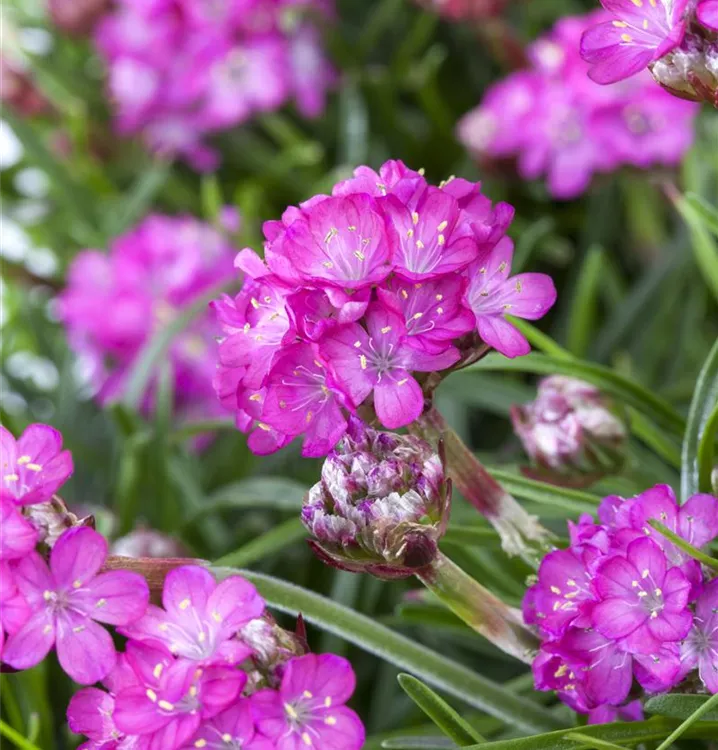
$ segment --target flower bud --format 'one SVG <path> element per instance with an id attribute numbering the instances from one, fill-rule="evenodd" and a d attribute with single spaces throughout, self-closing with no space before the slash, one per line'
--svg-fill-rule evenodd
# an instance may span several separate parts
<path id="1" fill-rule="evenodd" d="M 39 532 L 38 541 L 52 548 L 61 535 L 69 528 L 80 526 L 88 526 L 95 529 L 95 518 L 91 515 L 81 517 L 70 511 L 59 496 L 53 495 L 50 501 L 27 506 L 23 510 L 24 514 Z"/>
<path id="2" fill-rule="evenodd" d="M 122 537 L 115 540 L 111 546 L 110 554 L 117 556 L 136 558 L 174 558 L 187 556 L 187 551 L 180 542 L 173 538 L 151 529 L 139 528 Z"/>
<path id="3" fill-rule="evenodd" d="M 431 563 L 437 554 L 437 543 L 445 531 L 450 504 L 451 486 L 445 475 L 443 458 L 420 438 L 375 431 L 354 418 L 341 444 L 326 459 L 322 469 L 322 478 L 307 494 L 302 512 L 302 521 L 315 539 L 311 543 L 316 554 L 326 562 L 342 569 L 358 572 L 365 571 L 382 578 L 408 577 Z"/>
<path id="4" fill-rule="evenodd" d="M 573 486 L 587 486 L 601 477 L 620 469 L 625 459 L 627 428 L 608 399 L 594 386 L 579 380 L 563 376 L 552 376 L 540 381 L 536 400 L 523 406 L 513 405 L 511 412 L 513 426 L 532 462 L 532 467 L 523 470 L 525 474 L 560 484 L 569 484 Z"/>

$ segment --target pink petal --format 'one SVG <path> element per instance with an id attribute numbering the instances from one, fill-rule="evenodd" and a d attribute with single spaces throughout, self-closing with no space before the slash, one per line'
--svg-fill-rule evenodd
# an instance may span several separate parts
<path id="1" fill-rule="evenodd" d="M 511 306 L 508 311 L 512 315 L 531 320 L 542 318 L 554 304 L 557 297 L 556 289 L 552 278 L 546 274 L 534 273 L 524 273 L 512 277 L 505 282 L 506 286 L 513 287 L 513 292 L 507 299 Z"/>
<path id="2" fill-rule="evenodd" d="M 236 700 L 247 680 L 246 674 L 238 669 L 217 666 L 207 668 L 202 676 L 200 686 L 201 712 L 202 718 L 211 718 L 225 709 Z"/>
<path id="3" fill-rule="evenodd" d="M 108 739 L 114 727 L 111 717 L 114 706 L 114 699 L 105 691 L 95 688 L 84 688 L 73 695 L 67 709 L 68 725 L 72 732 L 85 735 L 90 738 L 99 742 Z"/>
<path id="4" fill-rule="evenodd" d="M 374 391 L 374 403 L 377 416 L 383 425 L 391 430 L 411 424 L 420 416 L 424 405 L 424 397 L 421 388 L 415 379 L 405 370 L 394 370 L 389 378 L 389 373 L 385 373 L 381 380 L 376 385 Z"/>
<path id="5" fill-rule="evenodd" d="M 355 406 L 359 406 L 371 392 L 373 387 L 373 382 L 366 374 L 361 365 L 361 352 L 367 345 L 368 337 L 363 328 L 357 324 L 352 323 L 334 329 L 320 344 L 320 350 L 323 357 L 330 365 L 336 380 L 352 401 Z M 361 347 L 355 347 L 355 342 L 360 342 Z"/>
<path id="6" fill-rule="evenodd" d="M 43 558 L 37 552 L 31 552 L 15 566 L 13 573 L 15 583 L 20 591 L 32 607 L 38 608 L 44 605 L 44 592 L 55 588 L 52 577 Z"/>
<path id="7" fill-rule="evenodd" d="M 8 560 L 22 558 L 34 549 L 38 535 L 37 531 L 19 512 L 12 501 L 7 495 L 3 494 L 0 500 L 0 560 Z"/>
<path id="8" fill-rule="evenodd" d="M 711 30 L 718 31 L 718 0 L 703 0 L 699 4 L 697 10 L 697 16 L 700 23 Z M 718 675 L 716 675 L 715 680 L 718 681 Z M 718 692 L 718 690 L 713 690 L 710 692 Z"/>
<path id="9" fill-rule="evenodd" d="M 682 639 L 689 633 L 693 619 L 691 614 L 687 609 L 679 612 L 671 612 L 663 611 L 659 613 L 658 617 L 648 620 L 648 627 L 652 634 L 658 641 L 663 642 L 670 641 L 674 642 Z"/>
<path id="10" fill-rule="evenodd" d="M 152 734 L 149 738 L 145 739 L 146 744 L 142 745 L 142 750 L 168 750 L 168 748 L 180 748 L 194 735 L 200 723 L 200 719 L 198 715 L 194 714 L 176 714 L 172 721 Z"/>
<path id="11" fill-rule="evenodd" d="M 666 575 L 666 559 L 665 554 L 661 548 L 653 540 L 646 538 L 637 540 L 628 545 L 627 551 L 627 558 L 633 565 L 640 574 L 642 579 L 646 579 L 654 585 L 659 587 L 663 585 L 663 582 Z"/>
<path id="12" fill-rule="evenodd" d="M 47 656 L 55 641 L 55 629 L 51 615 L 44 609 L 33 614 L 21 629 L 9 638 L 3 649 L 3 661 L 15 669 L 27 669 L 39 663 Z"/>
<path id="13" fill-rule="evenodd" d="M 31 424 L 25 430 L 17 442 L 17 456 L 28 455 L 32 462 L 44 466 L 60 452 L 62 447 L 62 436 L 59 431 L 47 425 L 41 424 Z"/>
<path id="14" fill-rule="evenodd" d="M 679 514 L 678 532 L 680 536 L 694 546 L 700 548 L 712 541 L 718 534 L 718 498 L 707 494 L 698 494 L 691 497 L 681 508 Z"/>
<path id="15" fill-rule="evenodd" d="M 97 621 L 114 625 L 126 625 L 142 617 L 146 611 L 149 599 L 149 590 L 148 585 L 144 577 L 136 573 L 125 571 L 113 571 L 100 574 L 89 582 L 82 593 L 83 602 L 87 607 L 86 611 L 91 618 Z"/>
<path id="16" fill-rule="evenodd" d="M 4 426 L 0 425 L 0 455 L 2 455 L 3 473 L 3 477 L 7 470 L 15 467 L 18 454 L 17 451 L 17 443 L 14 437 Z"/>
<path id="17" fill-rule="evenodd" d="M 348 701 L 354 691 L 356 682 L 354 672 L 350 663 L 344 658 L 331 654 L 309 654 L 291 660 L 287 666 L 281 685 L 281 694 L 284 701 L 291 701 L 300 696 L 307 690 L 312 693 L 314 697 L 323 703 L 326 698 L 331 698 L 333 704 L 338 706 Z"/>
<path id="18" fill-rule="evenodd" d="M 221 621 L 222 630 L 235 631 L 250 620 L 261 616 L 265 608 L 264 600 L 260 597 L 253 585 L 240 576 L 231 576 L 219 584 L 208 599 L 207 610 L 215 621 Z"/>
<path id="19" fill-rule="evenodd" d="M 596 605 L 592 611 L 592 623 L 599 632 L 607 638 L 615 640 L 630 635 L 648 619 L 648 612 L 636 603 L 620 599 L 608 599 Z"/>
<path id="20" fill-rule="evenodd" d="M 97 573 L 107 557 L 108 547 L 106 539 L 99 533 L 88 527 L 76 527 L 67 530 L 60 537 L 51 551 L 50 560 L 50 568 L 57 587 L 66 589 L 79 588 L 77 582 L 84 584 L 91 580 Z"/>
<path id="21" fill-rule="evenodd" d="M 161 729 L 172 720 L 171 715 L 161 712 L 148 696 L 146 687 L 139 686 L 127 688 L 119 692 L 115 699 L 115 709 L 113 715 L 114 723 L 121 732 L 131 735 L 146 735 Z"/>
<path id="22" fill-rule="evenodd" d="M 532 348 L 524 336 L 509 323 L 499 316 L 482 316 L 477 317 L 478 332 L 483 341 L 508 358 L 512 358 L 528 354 Z"/>
<path id="23" fill-rule="evenodd" d="M 105 629 L 88 618 L 66 610 L 57 621 L 57 639 L 56 650 L 60 664 L 66 673 L 79 684 L 88 685 L 103 680 L 116 665 L 116 651 L 111 637 Z"/>
<path id="24" fill-rule="evenodd" d="M 217 584 L 213 576 L 205 569 L 198 566 L 184 566 L 173 570 L 166 576 L 162 599 L 164 608 L 175 618 L 181 621 L 186 617 L 192 617 L 191 610 L 202 612 L 206 611 L 208 601 Z"/>
<path id="25" fill-rule="evenodd" d="M 594 585 L 599 596 L 606 598 L 635 598 L 635 592 L 633 582 L 640 579 L 640 575 L 636 569 L 626 558 L 616 556 L 604 562 L 598 570 L 598 575 L 594 581 Z"/>
<path id="26" fill-rule="evenodd" d="M 343 436 L 347 428 L 347 421 L 335 400 L 325 406 L 316 416 L 305 433 L 302 451 L 303 457 L 322 457 L 327 455 Z"/>
<path id="27" fill-rule="evenodd" d="M 362 722 L 355 712 L 344 706 L 340 706 L 335 709 L 328 709 L 321 712 L 321 720 L 312 721 L 307 724 L 317 732 L 321 740 L 317 745 L 323 748 L 341 748 L 341 750 L 359 750 L 363 747 L 365 739 L 365 730 Z M 334 720 L 327 723 L 328 719 Z"/>

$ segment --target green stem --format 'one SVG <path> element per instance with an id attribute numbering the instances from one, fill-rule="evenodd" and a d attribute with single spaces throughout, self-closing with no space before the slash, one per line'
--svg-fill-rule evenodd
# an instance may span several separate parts
<path id="1" fill-rule="evenodd" d="M 472 578 L 442 553 L 440 552 L 430 565 L 416 573 L 416 577 L 444 604 L 469 626 L 503 651 L 528 664 L 532 662 L 539 644 L 535 636 L 523 625 L 520 613 L 506 604 Z"/>
<path id="2" fill-rule="evenodd" d="M 504 550 L 510 555 L 519 555 L 534 568 L 550 548 L 547 540 L 551 533 L 543 527 L 534 516 L 529 515 L 522 507 L 491 475 L 450 426 L 435 407 L 430 406 L 414 424 L 409 427 L 410 431 L 423 437 L 433 444 L 443 443 L 449 476 L 456 487 L 478 512 L 489 520 L 500 535 Z"/>

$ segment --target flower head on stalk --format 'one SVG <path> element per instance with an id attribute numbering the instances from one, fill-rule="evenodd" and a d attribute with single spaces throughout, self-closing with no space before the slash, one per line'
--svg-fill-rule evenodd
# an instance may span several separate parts
<path id="1" fill-rule="evenodd" d="M 714 667 L 715 585 L 706 581 L 701 566 L 647 524 L 654 517 L 688 542 L 700 548 L 718 536 L 718 497 L 695 495 L 679 508 L 671 490 L 660 485 L 633 498 L 606 497 L 599 510 L 599 524 L 587 516 L 570 528 L 571 548 L 548 554 L 539 570 L 537 582 L 529 589 L 524 600 L 524 620 L 535 628 L 542 638 L 542 646 L 533 666 L 537 689 L 557 691 L 559 697 L 577 711 L 589 713 L 593 722 L 604 721 L 629 708 L 634 680 L 647 694 L 669 691 L 696 669 L 707 688 L 714 693 L 718 686 L 711 676 Z"/>
<path id="2" fill-rule="evenodd" d="M 608 398 L 592 385 L 576 379 L 563 376 L 551 376 L 540 381 L 536 401 L 522 406 L 515 405 L 510 409 L 513 426 L 532 462 L 532 467 L 524 470 L 524 474 L 557 483 L 583 487 L 605 475 L 613 473 L 620 469 L 625 459 L 625 447 L 628 436 L 625 424 Z"/>
<path id="3" fill-rule="evenodd" d="M 598 83 L 605 84 L 624 80 L 647 68 L 662 87 L 680 98 L 707 102 L 718 108 L 718 42 L 714 34 L 718 29 L 718 1 L 708 0 L 601 0 L 610 17 L 585 31 L 581 44 L 581 53 L 585 61 L 590 64 L 589 76 Z"/>
<path id="4" fill-rule="evenodd" d="M 319 195 L 286 210 L 280 220 L 265 223 L 264 261 L 248 248 L 238 254 L 235 265 L 246 274 L 243 289 L 233 298 L 225 297 L 212 304 L 222 331 L 219 348 L 220 367 L 213 382 L 223 406 L 235 412 L 239 428 L 252 433 L 248 442 L 255 452 L 269 453 L 302 435 L 304 456 L 326 456 L 346 431 L 348 415 L 361 412 L 367 419 L 373 410 L 381 425 L 393 429 L 409 425 L 421 415 L 432 372 L 445 374 L 476 359 L 492 346 L 509 357 L 528 352 L 528 343 L 504 318 L 509 314 L 536 320 L 552 306 L 557 295 L 550 277 L 538 273 L 509 277 L 513 243 L 505 236 L 515 212 L 507 203 L 492 204 L 481 192 L 479 184 L 453 177 L 436 186 L 399 161 L 388 161 L 377 170 L 358 166 L 353 177 L 335 185 L 331 196 Z"/>
<path id="5" fill-rule="evenodd" d="M 312 547 L 321 559 L 339 568 L 357 572 L 365 571 L 384 578 L 407 577 L 431 563 L 437 552 L 437 544 L 444 532 L 448 518 L 451 490 L 450 482 L 445 478 L 443 460 L 428 444 L 418 438 L 375 431 L 353 418 L 348 432 L 338 447 L 327 458 L 322 469 L 322 479 L 305 496 L 302 519 L 313 538 Z"/>

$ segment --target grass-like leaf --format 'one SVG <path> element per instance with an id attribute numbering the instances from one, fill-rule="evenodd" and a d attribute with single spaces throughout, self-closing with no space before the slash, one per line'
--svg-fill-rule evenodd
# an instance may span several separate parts
<path id="1" fill-rule="evenodd" d="M 711 697 L 703 695 L 673 694 L 666 694 L 652 698 L 645 703 L 645 711 L 650 714 L 655 714 L 676 719 L 684 720 L 690 717 L 708 701 Z M 703 720 L 718 721 L 718 706 L 702 715 Z"/>
<path id="2" fill-rule="evenodd" d="M 699 466 L 699 453 L 704 432 L 706 432 L 706 440 L 711 440 L 710 449 L 708 445 L 703 446 L 702 462 L 704 463 L 712 457 L 714 437 L 708 434 L 711 430 L 705 428 L 713 418 L 712 415 L 718 403 L 718 339 L 710 352 L 700 372 L 691 404 L 688 421 L 683 443 L 681 481 L 681 501 L 685 502 L 690 496 L 700 491 L 710 491 L 710 472 L 713 467 Z"/>
<path id="3" fill-rule="evenodd" d="M 474 743 L 486 741 L 483 737 L 450 706 L 447 702 L 421 681 L 410 675 L 402 673 L 398 677 L 398 681 L 403 690 L 432 721 L 455 743 L 460 747 L 465 747 Z"/>
<path id="4" fill-rule="evenodd" d="M 655 519 L 650 519 L 648 522 L 653 528 L 694 559 L 713 569 L 718 570 L 718 561 L 693 546 Z"/>
<path id="5" fill-rule="evenodd" d="M 519 498 L 540 504 L 553 506 L 564 509 L 573 514 L 588 513 L 595 513 L 599 499 L 592 494 L 573 489 L 560 487 L 531 479 L 499 469 L 488 467 L 489 473 L 511 494 Z"/>
<path id="6" fill-rule="evenodd" d="M 307 533 L 299 518 L 292 517 L 234 551 L 225 555 L 216 561 L 214 565 L 223 566 L 242 566 L 251 564 L 270 555 L 277 553 L 305 537 Z"/>
<path id="7" fill-rule="evenodd" d="M 667 750 L 672 746 L 675 741 L 684 736 L 696 723 L 700 721 L 714 709 L 718 709 L 718 693 L 706 701 L 700 706 L 678 727 L 660 744 L 656 750 Z M 718 735 L 718 731 L 711 736 L 714 740 Z"/>
<path id="8" fill-rule="evenodd" d="M 230 568 L 214 568 L 214 572 L 222 578 L 238 571 L 254 584 L 270 606 L 293 615 L 301 613 L 306 620 L 405 670 L 409 671 L 435 687 L 526 732 L 539 732 L 560 726 L 561 722 L 544 709 L 444 656 L 379 624 L 373 619 L 338 604 L 318 594 L 267 575 Z"/>
<path id="9" fill-rule="evenodd" d="M 696 203 L 695 199 L 691 202 L 687 201 L 682 195 L 674 199 L 674 204 L 689 228 L 696 262 L 701 271 L 707 285 L 712 291 L 714 296 L 718 301 L 718 245 L 707 228 L 712 225 L 706 222 L 706 211 L 698 212 L 695 207 Z"/>

